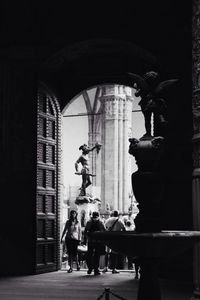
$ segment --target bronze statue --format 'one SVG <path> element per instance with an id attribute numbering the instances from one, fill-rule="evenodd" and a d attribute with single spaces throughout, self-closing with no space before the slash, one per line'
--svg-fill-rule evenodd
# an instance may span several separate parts
<path id="1" fill-rule="evenodd" d="M 137 97 L 141 97 L 141 101 L 139 102 L 145 121 L 145 127 L 146 131 L 145 136 L 151 136 L 151 118 L 153 112 L 158 121 L 162 127 L 166 126 L 167 121 L 165 117 L 166 107 L 166 102 L 163 97 L 163 93 L 167 88 L 179 80 L 173 79 L 160 82 L 160 77 L 158 72 L 153 71 L 149 71 L 142 76 L 132 73 L 128 73 L 133 81 L 133 86 L 136 90 L 135 95 Z"/>
<path id="2" fill-rule="evenodd" d="M 143 232 L 159 232 L 162 226 L 161 215 L 161 204 L 164 188 L 164 179 L 163 168 L 165 152 L 165 145 L 166 111 L 167 105 L 164 92 L 173 84 L 178 81 L 177 79 L 167 80 L 161 82 L 159 74 L 154 71 L 149 71 L 142 76 L 135 74 L 129 73 L 134 83 L 133 86 L 136 90 L 135 95 L 141 97 L 139 104 L 145 119 L 145 127 L 146 131 L 145 135 L 138 140 L 134 138 L 130 139 L 129 154 L 134 156 L 139 169 L 132 175 L 132 184 L 133 192 L 138 203 L 139 213 L 135 219 L 136 231 Z M 154 116 L 154 133 L 160 132 L 158 136 L 151 135 L 151 119 L 152 113 Z"/>
<path id="3" fill-rule="evenodd" d="M 89 161 L 88 154 L 95 149 L 96 149 L 97 153 L 99 153 L 101 146 L 102 145 L 97 142 L 94 147 L 91 148 L 85 144 L 81 145 L 78 150 L 82 150 L 82 154 L 75 163 L 75 170 L 76 170 L 75 174 L 80 175 L 82 175 L 82 184 L 80 190 L 80 196 L 86 196 L 86 188 L 92 183 L 90 177 L 95 175 L 90 173 L 89 168 Z M 82 167 L 81 171 L 80 173 L 78 169 L 79 163 L 81 163 Z"/>

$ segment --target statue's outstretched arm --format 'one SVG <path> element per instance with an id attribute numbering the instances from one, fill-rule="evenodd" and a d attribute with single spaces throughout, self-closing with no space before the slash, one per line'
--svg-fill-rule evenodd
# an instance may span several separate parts
<path id="1" fill-rule="evenodd" d="M 93 149 L 97 149 L 97 151 L 98 153 L 102 145 L 100 143 L 96 142 L 94 146 L 94 147 L 93 146 L 90 150 L 89 148 L 89 152 L 95 150 Z"/>

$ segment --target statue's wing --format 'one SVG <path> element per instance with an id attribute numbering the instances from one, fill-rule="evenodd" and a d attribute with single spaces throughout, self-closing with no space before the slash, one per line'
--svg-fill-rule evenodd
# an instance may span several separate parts
<path id="1" fill-rule="evenodd" d="M 163 82 L 159 83 L 155 90 L 155 93 L 158 94 L 162 92 L 168 88 L 170 86 L 176 83 L 177 81 L 178 83 L 178 79 L 170 79 L 172 80 L 161 81 Z"/>
<path id="2" fill-rule="evenodd" d="M 129 72 L 128 74 L 130 77 L 133 83 L 137 83 L 138 88 L 142 90 L 149 90 L 149 86 L 146 82 L 143 77 L 137 74 L 131 73 Z"/>

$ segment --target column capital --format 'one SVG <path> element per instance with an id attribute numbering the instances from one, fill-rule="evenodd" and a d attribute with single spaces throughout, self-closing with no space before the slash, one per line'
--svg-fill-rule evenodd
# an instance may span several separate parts
<path id="1" fill-rule="evenodd" d="M 122 85 L 118 85 L 115 84 L 111 85 L 106 85 L 102 87 L 102 97 L 109 96 L 117 96 L 123 99 L 127 99 L 125 98 L 128 97 L 133 98 L 133 88 Z"/>

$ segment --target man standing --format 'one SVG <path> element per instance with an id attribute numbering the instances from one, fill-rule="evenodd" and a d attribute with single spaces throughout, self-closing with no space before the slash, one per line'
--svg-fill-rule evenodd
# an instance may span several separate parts
<path id="1" fill-rule="evenodd" d="M 87 236 L 88 244 L 87 261 L 88 269 L 87 273 L 91 275 L 93 268 L 94 270 L 94 275 L 99 275 L 101 274 L 99 269 L 100 257 L 101 254 L 104 254 L 105 250 L 105 246 L 98 242 L 94 241 L 91 239 L 89 234 L 92 232 L 99 231 L 105 231 L 105 227 L 103 222 L 100 220 L 99 216 L 99 212 L 96 211 L 92 213 L 92 216 L 90 220 L 86 223 L 85 232 L 86 238 Z"/>
<path id="2" fill-rule="evenodd" d="M 108 219 L 105 223 L 105 226 L 108 231 L 126 231 L 125 226 L 123 222 L 119 217 L 119 213 L 116 209 L 115 211 L 114 209 L 113 216 Z M 118 254 L 116 252 L 112 251 L 111 252 L 111 258 L 112 272 L 113 274 L 117 274 L 120 272 L 116 269 L 117 265 L 118 259 Z"/>

